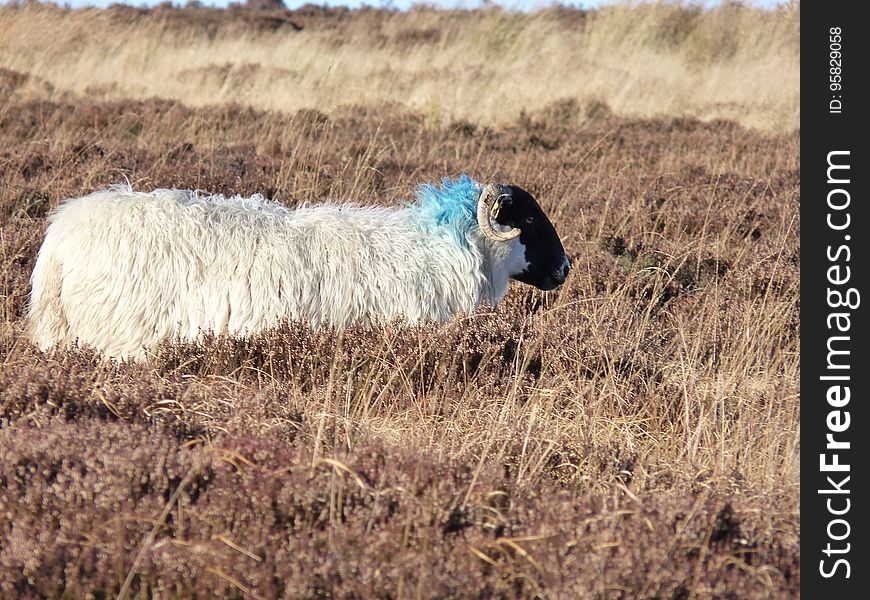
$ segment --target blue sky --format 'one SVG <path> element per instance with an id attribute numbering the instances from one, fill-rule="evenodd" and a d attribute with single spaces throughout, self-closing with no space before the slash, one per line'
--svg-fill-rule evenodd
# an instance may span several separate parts
<path id="1" fill-rule="evenodd" d="M 386 6 L 399 9 L 405 9 L 418 2 L 411 0 L 285 0 L 285 4 L 290 8 L 296 8 L 307 3 L 322 4 L 333 6 L 346 6 L 354 8 L 364 5 L 377 7 Z M 529 10 L 557 4 L 589 8 L 608 3 L 608 0 L 568 0 L 560 2 L 553 0 L 495 0 L 494 3 L 508 8 L 522 10 Z M 446 8 L 460 7 L 465 8 L 474 8 L 483 4 L 482 0 L 429 0 L 424 3 Z M 114 3 L 120 3 L 119 0 L 52 0 L 58 4 L 66 4 L 73 7 L 93 6 L 104 7 Z M 751 0 L 745 3 L 769 8 L 783 3 L 787 0 Z M 122 3 L 138 6 L 154 6 L 164 0 L 128 0 Z M 243 2 L 245 0 L 201 0 L 202 4 L 210 6 L 226 7 L 231 1 Z M 722 3 L 717 0 L 701 0 L 693 3 L 710 6 Z M 186 4 L 186 0 L 174 0 L 173 4 L 180 5 Z M 7 0 L 0 0 L 1 4 Z"/>

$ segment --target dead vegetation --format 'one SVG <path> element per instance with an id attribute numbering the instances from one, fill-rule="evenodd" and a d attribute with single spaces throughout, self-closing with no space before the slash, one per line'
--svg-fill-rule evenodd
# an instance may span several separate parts
<path id="1" fill-rule="evenodd" d="M 397 598 L 422 597 L 531 598 L 767 598 L 799 594 L 799 133 L 763 134 L 726 121 L 703 122 L 688 116 L 628 120 L 602 102 L 558 101 L 498 125 L 457 118 L 434 127 L 429 115 L 397 105 L 361 104 L 326 111 L 265 112 L 235 103 L 201 109 L 170 100 L 125 100 L 30 96 L 31 73 L 0 69 L 0 591 L 3 597 L 106 597 Z M 515 283 L 503 305 L 442 326 L 317 333 L 293 322 L 247 340 L 208 336 L 199 344 L 167 344 L 144 364 L 107 364 L 86 348 L 40 354 L 23 337 L 28 281 L 49 211 L 63 199 L 128 177 L 136 189 L 176 186 L 225 193 L 263 192 L 289 205 L 329 197 L 389 205 L 410 196 L 416 183 L 464 172 L 481 179 L 509 180 L 535 193 L 555 223 L 575 266 L 563 289 L 545 294 Z M 443 44 L 424 33 L 410 43 Z"/>
<path id="2" fill-rule="evenodd" d="M 0 7 L 0 66 L 31 75 L 33 83 L 21 91 L 27 97 L 57 100 L 67 94 L 109 100 L 160 97 L 198 106 L 232 103 L 289 113 L 314 108 L 328 112 L 345 105 L 397 103 L 425 116 L 430 125 L 440 127 L 459 119 L 486 126 L 503 126 L 516 120 L 522 111 L 536 112 L 560 100 L 575 99 L 583 106 L 602 101 L 617 115 L 632 117 L 691 116 L 704 120 L 725 119 L 775 133 L 799 128 L 799 2 L 767 11 L 732 2 L 711 10 L 672 2 L 633 6 L 627 3 L 592 11 L 553 8 L 524 15 L 495 8 L 468 11 L 443 11 L 422 7 L 405 12 L 364 9 L 354 11 L 306 6 L 294 11 L 238 7 L 222 10 L 199 7 L 146 9 L 118 6 L 103 10 L 71 10 L 34 3 Z"/>

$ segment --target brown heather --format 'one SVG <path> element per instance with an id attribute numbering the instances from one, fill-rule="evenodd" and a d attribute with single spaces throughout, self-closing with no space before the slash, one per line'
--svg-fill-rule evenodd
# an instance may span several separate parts
<path id="1" fill-rule="evenodd" d="M 30 70 L 0 69 L 0 596 L 12 598 L 530 598 L 782 598 L 799 596 L 799 132 L 760 132 L 721 119 L 705 122 L 680 114 L 635 120 L 601 100 L 559 100 L 496 124 L 464 117 L 437 123 L 410 104 L 368 102 L 344 107 L 278 112 L 230 102 L 198 109 L 195 102 L 36 92 L 47 84 Z M 416 183 L 464 172 L 480 179 L 510 181 L 535 193 L 558 228 L 574 266 L 563 289 L 545 294 L 516 283 L 502 305 L 438 326 L 316 332 L 292 322 L 246 340 L 209 335 L 200 344 L 165 344 L 144 364 L 107 363 L 86 347 L 40 353 L 23 336 L 29 279 L 49 211 L 64 199 L 128 178 L 137 189 L 174 186 L 228 193 L 262 192 L 288 205 L 331 197 L 391 205 L 410 197 Z M 194 9 L 73 13 L 75 20 L 161 19 L 179 35 L 263 33 L 264 18 Z M 396 14 L 304 11 L 274 14 L 307 29 L 343 27 L 356 32 L 379 19 L 395 24 Z M 395 35 L 410 50 L 448 42 L 434 27 Z M 590 14 L 564 10 L 547 16 L 566 26 L 580 26 Z M 0 8 L 1 21 L 20 10 L 54 19 L 59 8 Z M 469 16 L 432 12 L 444 23 Z"/>

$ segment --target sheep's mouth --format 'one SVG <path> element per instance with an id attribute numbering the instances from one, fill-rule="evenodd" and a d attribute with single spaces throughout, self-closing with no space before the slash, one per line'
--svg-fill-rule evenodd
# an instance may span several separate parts
<path id="1" fill-rule="evenodd" d="M 541 282 L 537 286 L 540 290 L 545 291 L 552 291 L 558 289 L 564 282 L 564 280 L 558 281 L 552 277 L 548 276 Z"/>

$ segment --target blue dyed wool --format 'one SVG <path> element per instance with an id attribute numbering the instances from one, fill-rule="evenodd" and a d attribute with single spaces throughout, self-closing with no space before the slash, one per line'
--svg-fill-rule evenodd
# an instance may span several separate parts
<path id="1" fill-rule="evenodd" d="M 444 227 L 455 235 L 457 239 L 466 239 L 477 226 L 476 211 L 482 185 L 463 173 L 458 179 L 443 178 L 440 188 L 434 184 L 421 184 L 416 193 L 416 202 L 408 205 L 418 219 L 422 229 L 429 231 L 438 226 Z"/>

